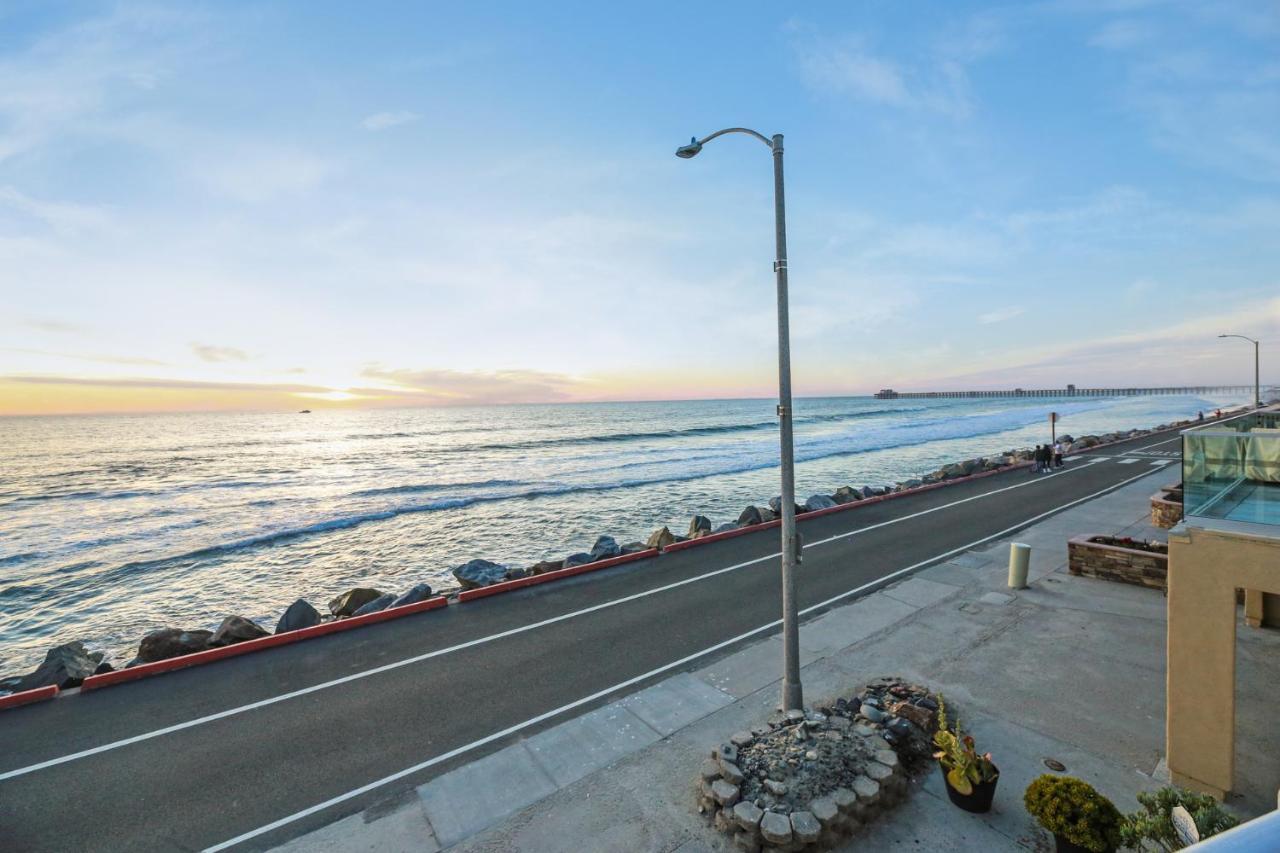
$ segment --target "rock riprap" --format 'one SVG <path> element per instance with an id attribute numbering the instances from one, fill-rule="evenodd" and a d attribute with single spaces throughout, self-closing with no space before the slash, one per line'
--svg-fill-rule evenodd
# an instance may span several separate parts
<path id="1" fill-rule="evenodd" d="M 936 722 L 937 702 L 925 687 L 890 677 L 875 680 L 857 692 L 809 710 L 776 716 L 766 725 L 733 734 L 729 741 L 713 748 L 700 773 L 698 810 L 742 849 L 789 851 L 832 849 L 905 797 L 909 775 L 931 762 L 931 738 Z"/>
<path id="2" fill-rule="evenodd" d="M 149 633 L 141 639 L 135 663 L 148 663 L 203 651 L 209 648 L 213 632 L 205 630 L 186 630 L 175 628 L 165 628 Z"/>
<path id="3" fill-rule="evenodd" d="M 320 612 L 304 599 L 299 598 L 288 607 L 277 623 L 275 630 L 276 634 L 315 626 L 320 624 L 322 620 Z"/>
<path id="4" fill-rule="evenodd" d="M 16 681 L 13 690 L 17 692 L 55 685 L 62 689 L 67 689 L 79 686 L 84 679 L 94 674 L 103 666 L 104 652 L 89 652 L 81 642 L 73 641 L 49 650 L 44 660 L 36 670 Z"/>
<path id="5" fill-rule="evenodd" d="M 209 646 L 214 647 L 224 646 L 268 636 L 271 633 L 251 620 L 238 615 L 233 615 L 225 618 L 209 639 Z"/>
<path id="6" fill-rule="evenodd" d="M 381 591 L 376 589 L 356 587 L 343 593 L 331 600 L 328 606 L 331 613 L 336 619 L 353 615 L 359 608 L 383 595 Z"/>

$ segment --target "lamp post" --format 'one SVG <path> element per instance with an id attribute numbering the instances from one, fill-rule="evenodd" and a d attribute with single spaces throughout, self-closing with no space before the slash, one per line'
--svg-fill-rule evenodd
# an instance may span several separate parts
<path id="1" fill-rule="evenodd" d="M 1218 338 L 1239 338 L 1253 343 L 1255 350 L 1255 409 L 1260 408 L 1259 359 L 1259 341 L 1243 335 L 1235 334 L 1220 334 Z"/>
<path id="2" fill-rule="evenodd" d="M 781 466 L 781 579 L 782 583 L 784 671 L 781 706 L 784 711 L 804 709 L 800 674 L 797 601 L 795 591 L 795 570 L 801 559 L 802 546 L 796 530 L 789 327 L 787 263 L 783 166 L 783 134 L 775 134 L 771 139 L 753 130 L 737 127 L 720 130 L 701 139 L 694 138 L 674 153 L 685 160 L 696 156 L 707 142 L 725 134 L 742 133 L 756 138 L 772 150 L 774 169 L 776 258 L 774 264 L 777 295 L 779 385 L 778 415 L 780 428 Z"/>

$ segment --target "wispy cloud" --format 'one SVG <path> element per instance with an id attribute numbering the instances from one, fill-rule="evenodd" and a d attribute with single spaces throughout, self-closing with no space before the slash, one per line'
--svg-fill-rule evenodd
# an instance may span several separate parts
<path id="1" fill-rule="evenodd" d="M 1150 22 L 1128 19 L 1110 21 L 1089 39 L 1089 45 L 1109 50 L 1125 50 L 1149 41 L 1154 36 L 1154 30 Z"/>
<path id="2" fill-rule="evenodd" d="M 425 404 L 452 404 L 456 405 L 555 402 L 572 398 L 572 392 L 583 387 L 585 381 L 564 374 L 524 369 L 481 371 L 387 369 L 374 366 L 363 371 L 364 377 L 385 383 L 393 387 L 349 389 L 354 393 L 374 396 L 391 394 Z"/>
<path id="3" fill-rule="evenodd" d="M 419 114 L 406 110 L 375 113 L 364 118 L 360 124 L 364 129 L 375 132 L 414 122 L 420 119 Z"/>
<path id="4" fill-rule="evenodd" d="M 986 325 L 997 324 L 1011 320 L 1024 314 L 1026 309 L 1022 307 L 1010 307 L 984 313 L 978 316 L 978 323 Z"/>
<path id="5" fill-rule="evenodd" d="M 810 88 L 822 93 L 850 98 L 875 105 L 959 119 L 968 118 L 973 110 L 973 99 L 965 63 L 984 55 L 995 46 L 996 38 L 991 32 L 975 30 L 962 46 L 952 45 L 943 50 L 930 51 L 909 64 L 876 52 L 862 35 L 829 37 L 801 25 L 793 25 L 793 45 L 802 78 Z"/>
<path id="6" fill-rule="evenodd" d="M 36 375 L 0 376 L 0 382 L 8 382 L 38 385 L 62 385 L 127 389 L 159 389 L 225 391 L 279 393 L 330 393 L 333 389 L 321 386 L 286 383 L 258 383 L 156 378 L 100 378 Z"/>
<path id="7" fill-rule="evenodd" d="M 245 361 L 249 359 L 249 355 L 241 349 L 230 347 L 193 343 L 190 348 L 202 361 L 210 362 Z"/>

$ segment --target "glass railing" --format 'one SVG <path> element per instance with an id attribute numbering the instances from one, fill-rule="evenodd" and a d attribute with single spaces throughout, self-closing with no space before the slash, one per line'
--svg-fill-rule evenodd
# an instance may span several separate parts
<path id="1" fill-rule="evenodd" d="M 1183 432 L 1183 474 L 1184 516 L 1190 518 L 1217 519 L 1280 526 L 1280 413 L 1254 413 L 1232 421 Z"/>

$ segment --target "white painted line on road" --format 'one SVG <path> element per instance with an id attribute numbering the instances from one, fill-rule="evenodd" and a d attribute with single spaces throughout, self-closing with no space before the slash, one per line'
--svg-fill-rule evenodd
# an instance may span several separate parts
<path id="1" fill-rule="evenodd" d="M 20 768 L 0 773 L 0 782 L 54 766 L 127 746 L 257 709 L 462 650 L 654 595 L 777 558 L 781 552 L 775 552 L 757 558 L 563 614 L 397 661 L 328 681 L 101 745 Z M 1054 478 L 1089 469 L 1090 464 L 976 495 L 809 543 L 803 547 L 810 548 L 1016 489 L 1050 481 Z"/>
<path id="2" fill-rule="evenodd" d="M 1158 460 L 1149 462 L 1150 465 L 1156 467 L 1163 467 L 1170 464 L 1174 460 Z"/>
<path id="3" fill-rule="evenodd" d="M 205 849 L 202 853 L 217 853 L 295 822 L 458 756 L 663 673 L 781 625 L 781 620 L 775 620 L 645 673 L 626 680 L 429 759 L 238 836 Z M 1058 512 L 1101 496 L 1150 475 L 1146 472 L 1035 516 L 998 532 L 926 559 L 801 610 L 800 616 L 828 607 L 841 600 L 886 584 L 895 578 L 1009 534 Z"/>
<path id="4" fill-rule="evenodd" d="M 1120 459 L 1118 464 L 1133 464 L 1142 460 L 1136 458 L 1124 458 Z"/>

